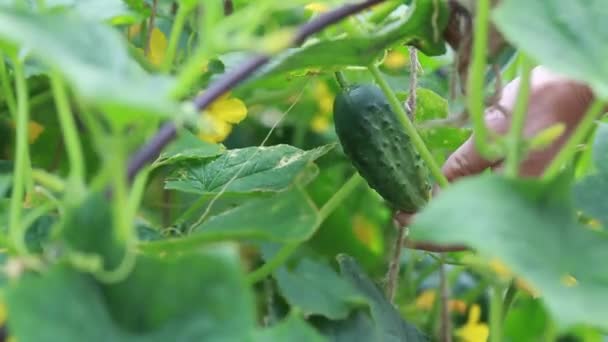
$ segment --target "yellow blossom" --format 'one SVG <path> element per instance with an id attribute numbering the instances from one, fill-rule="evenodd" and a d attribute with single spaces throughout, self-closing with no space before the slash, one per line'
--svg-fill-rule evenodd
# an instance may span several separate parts
<path id="1" fill-rule="evenodd" d="M 316 13 L 323 13 L 328 11 L 329 9 L 329 7 L 325 4 L 318 2 L 314 2 L 305 6 L 305 9 L 311 12 Z"/>
<path id="2" fill-rule="evenodd" d="M 313 96 L 317 102 L 318 106 L 318 111 L 315 115 L 311 122 L 311 129 L 317 133 L 321 133 L 327 130 L 329 126 L 330 122 L 329 118 L 333 110 L 334 95 L 329 88 L 326 83 L 322 81 L 315 82 L 313 89 Z"/>
<path id="3" fill-rule="evenodd" d="M 367 247 L 373 252 L 378 253 L 382 250 L 381 242 L 379 238 L 378 233 L 377 227 L 364 216 L 359 214 L 358 214 L 353 217 L 353 223 L 352 225 L 355 236 Z"/>
<path id="4" fill-rule="evenodd" d="M 36 141 L 43 132 L 45 129 L 45 127 L 37 122 L 31 119 L 28 123 L 28 143 L 31 144 L 35 143 Z M 15 128 L 15 124 L 14 121 L 11 121 L 11 125 Z"/>
<path id="5" fill-rule="evenodd" d="M 409 61 L 409 57 L 402 52 L 400 51 L 391 50 L 387 54 L 384 60 L 384 64 L 387 68 L 392 69 L 399 69 L 407 65 Z"/>
<path id="6" fill-rule="evenodd" d="M 232 130 L 232 125 L 241 122 L 247 116 L 247 106 L 239 99 L 230 97 L 230 93 L 226 93 L 220 97 L 215 101 L 204 111 L 206 127 L 199 133 L 199 138 L 208 142 L 217 143 L 226 139 Z"/>
<path id="7" fill-rule="evenodd" d="M 455 334 L 461 341 L 466 342 L 483 342 L 487 341 L 489 334 L 489 329 L 486 323 L 479 323 L 481 315 L 481 310 L 478 304 L 473 304 L 470 308 L 467 321 L 465 325 L 455 330 Z"/>
<path id="8" fill-rule="evenodd" d="M 425 290 L 419 294 L 415 301 L 415 307 L 422 310 L 431 310 L 433 306 L 436 296 L 436 294 L 434 290 Z"/>
<path id="9" fill-rule="evenodd" d="M 7 310 L 6 306 L 4 302 L 0 302 L 0 326 L 4 325 L 6 323 L 7 317 Z"/>
<path id="10" fill-rule="evenodd" d="M 141 24 L 134 24 L 130 26 L 129 25 L 127 32 L 127 37 L 130 39 L 132 39 L 139 34 L 140 34 L 141 30 Z"/>
<path id="11" fill-rule="evenodd" d="M 571 275 L 569 274 L 565 274 L 561 279 L 562 284 L 563 284 L 567 287 L 572 287 L 577 285 L 578 283 L 577 279 Z"/>
<path id="12" fill-rule="evenodd" d="M 208 109 L 212 116 L 232 124 L 236 124 L 241 122 L 246 117 L 247 113 L 247 109 L 245 104 L 240 100 L 236 98 L 230 98 L 230 94 L 226 93 L 220 97 L 209 106 Z"/>
<path id="13" fill-rule="evenodd" d="M 416 299 L 415 304 L 416 308 L 423 310 L 430 311 L 433 307 L 436 297 L 436 291 L 431 289 L 422 292 Z M 451 312 L 455 311 L 462 314 L 466 312 L 467 305 L 464 301 L 457 299 L 450 299 L 448 302 L 448 310 Z"/>
<path id="14" fill-rule="evenodd" d="M 489 265 L 492 270 L 500 277 L 504 279 L 507 279 L 512 277 L 513 275 L 512 271 L 501 261 L 500 260 L 495 258 L 495 259 L 490 260 Z"/>
<path id="15" fill-rule="evenodd" d="M 317 133 L 321 133 L 325 132 L 328 128 L 330 124 L 328 117 L 317 115 L 312 120 L 310 125 L 312 130 Z"/>
<path id="16" fill-rule="evenodd" d="M 149 53 L 148 58 L 151 63 L 159 67 L 163 62 L 166 52 L 168 44 L 167 39 L 164 33 L 156 27 L 151 32 L 150 40 Z"/>

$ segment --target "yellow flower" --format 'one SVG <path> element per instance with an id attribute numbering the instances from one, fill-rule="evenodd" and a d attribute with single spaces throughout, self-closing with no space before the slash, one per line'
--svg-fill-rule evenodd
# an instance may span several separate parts
<path id="1" fill-rule="evenodd" d="M 501 261 L 500 260 L 495 258 L 495 259 L 490 260 L 489 265 L 492 270 L 500 277 L 504 279 L 508 279 L 512 277 L 513 275 L 512 271 Z"/>
<path id="2" fill-rule="evenodd" d="M 199 132 L 199 137 L 200 139 L 208 142 L 217 143 L 226 139 L 232 130 L 232 125 L 240 123 L 247 116 L 247 107 L 242 101 L 236 98 L 230 98 L 230 93 L 226 93 L 220 97 L 210 105 L 204 113 L 205 128 Z"/>
<path id="3" fill-rule="evenodd" d="M 7 310 L 6 306 L 4 302 L 0 302 L 0 326 L 4 325 L 6 323 L 7 317 Z"/>
<path id="4" fill-rule="evenodd" d="M 487 341 L 489 334 L 489 329 L 487 324 L 479 322 L 481 314 L 481 310 L 478 304 L 473 304 L 469 310 L 468 319 L 465 325 L 455 330 L 455 334 L 461 341 L 466 342 L 483 342 Z"/>
<path id="5" fill-rule="evenodd" d="M 313 13 L 317 13 L 315 14 L 327 12 L 329 9 L 329 7 L 325 4 L 318 2 L 314 2 L 305 6 L 305 9 Z"/>
<path id="6" fill-rule="evenodd" d="M 247 113 L 247 109 L 245 104 L 240 100 L 236 98 L 230 98 L 230 93 L 226 93 L 220 97 L 209 106 L 208 109 L 212 116 L 232 124 L 236 124 L 241 122 L 246 117 Z"/>
<path id="7" fill-rule="evenodd" d="M 352 225 L 355 236 L 367 247 L 372 251 L 376 253 L 381 252 L 382 248 L 381 242 L 378 235 L 378 231 L 376 226 L 365 217 L 362 215 L 358 214 L 353 217 L 353 223 Z"/>
<path id="8" fill-rule="evenodd" d="M 151 31 L 149 53 L 148 58 L 151 63 L 157 66 L 160 66 L 164 60 L 168 44 L 167 39 L 164 33 L 156 27 Z"/>
<path id="9" fill-rule="evenodd" d="M 317 81 L 313 89 L 313 96 L 316 100 L 318 105 L 318 111 L 313 118 L 311 122 L 311 129 L 317 133 L 321 133 L 327 130 L 329 126 L 330 122 L 329 118 L 333 110 L 334 95 L 329 88 L 326 83 L 322 81 Z"/>
<path id="10" fill-rule="evenodd" d="M 321 133 L 325 132 L 328 128 L 330 124 L 329 120 L 327 117 L 317 115 L 317 116 L 313 117 L 313 118 L 310 124 L 312 131 L 316 133 Z"/>
<path id="11" fill-rule="evenodd" d="M 127 35 L 128 39 L 132 39 L 136 36 L 140 34 L 141 30 L 141 24 L 134 24 L 130 26 L 129 26 L 127 31 Z"/>
<path id="12" fill-rule="evenodd" d="M 33 144 L 39 137 L 43 132 L 45 129 L 45 127 L 37 122 L 31 119 L 28 123 L 28 140 L 29 144 Z M 15 125 L 14 121 L 11 121 L 11 124 L 14 130 Z"/>
<path id="13" fill-rule="evenodd" d="M 409 61 L 409 57 L 402 52 L 393 50 L 392 50 L 387 53 L 387 54 L 384 60 L 384 64 L 387 68 L 392 69 L 399 69 L 407 65 Z"/>
<path id="14" fill-rule="evenodd" d="M 415 307 L 422 310 L 431 310 L 433 306 L 436 296 L 435 290 L 425 290 L 416 298 L 415 303 Z"/>
<path id="15" fill-rule="evenodd" d="M 436 297 L 436 291 L 431 289 L 422 292 L 416 299 L 415 303 L 415 307 L 422 310 L 430 311 L 433 307 Z M 451 312 L 455 311 L 462 314 L 466 312 L 467 305 L 464 301 L 457 299 L 450 299 L 448 302 L 448 310 Z"/>

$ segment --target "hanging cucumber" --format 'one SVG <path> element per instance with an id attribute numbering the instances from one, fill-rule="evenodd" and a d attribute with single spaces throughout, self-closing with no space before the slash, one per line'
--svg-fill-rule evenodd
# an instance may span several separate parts
<path id="1" fill-rule="evenodd" d="M 335 128 L 340 142 L 344 151 L 360 174 L 372 188 L 376 190 L 394 209 L 410 213 L 414 213 L 427 203 L 430 197 L 431 188 L 428 169 L 412 144 L 409 137 L 391 108 L 384 94 L 380 88 L 372 84 L 347 85 L 336 97 L 334 103 L 334 114 Z"/>

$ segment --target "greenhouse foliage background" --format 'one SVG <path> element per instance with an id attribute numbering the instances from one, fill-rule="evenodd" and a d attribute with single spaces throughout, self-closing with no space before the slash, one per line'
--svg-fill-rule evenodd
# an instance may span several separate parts
<path id="1" fill-rule="evenodd" d="M 608 248 L 606 203 L 608 130 L 599 110 L 608 93 L 607 6 L 602 0 L 499 0 L 281 1 L 267 0 L 0 0 L 0 255 L 0 337 L 4 341 L 505 341 L 606 341 L 608 334 Z M 561 160 L 567 166 L 537 180 L 489 171 L 451 185 L 436 170 L 471 134 L 483 111 L 505 84 L 527 73 L 538 64 L 590 85 L 598 100 Z M 407 229 L 395 224 L 394 210 L 359 174 L 339 143 L 334 124 L 334 101 L 346 80 L 349 84 L 378 83 L 400 117 L 420 140 L 424 162 L 431 170 L 433 186 L 445 188 L 417 213 Z M 563 131 L 553 126 L 534 138 L 505 144 L 523 152 L 549 144 Z"/>

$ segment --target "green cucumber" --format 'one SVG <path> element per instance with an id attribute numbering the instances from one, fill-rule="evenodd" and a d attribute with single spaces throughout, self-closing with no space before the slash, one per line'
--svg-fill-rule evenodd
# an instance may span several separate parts
<path id="1" fill-rule="evenodd" d="M 394 209 L 409 213 L 414 213 L 427 203 L 430 197 L 431 188 L 428 170 L 420 156 L 412 144 L 409 137 L 388 102 L 384 94 L 380 88 L 372 84 L 354 85 L 347 86 L 334 99 L 334 119 L 336 132 L 343 150 L 359 173 L 375 191 L 383 197 Z"/>

